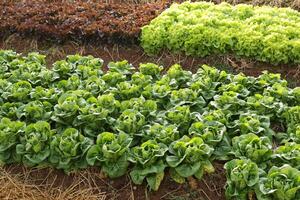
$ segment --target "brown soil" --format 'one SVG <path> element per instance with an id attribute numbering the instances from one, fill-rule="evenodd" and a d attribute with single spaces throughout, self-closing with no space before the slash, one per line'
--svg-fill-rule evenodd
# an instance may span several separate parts
<path id="1" fill-rule="evenodd" d="M 107 44 L 97 42 L 93 44 L 89 43 L 84 43 L 69 41 L 60 44 L 34 38 L 28 39 L 17 34 L 13 34 L 8 37 L 4 37 L 0 38 L 0 48 L 5 49 L 12 49 L 20 53 L 26 54 L 30 52 L 36 51 L 46 55 L 49 66 L 50 67 L 52 63 L 58 60 L 63 59 L 68 55 L 78 53 L 84 55 L 92 55 L 101 58 L 105 61 L 105 65 L 110 61 L 128 60 L 132 64 L 137 67 L 141 63 L 153 62 L 164 66 L 166 69 L 170 66 L 176 63 L 180 63 L 184 68 L 195 72 L 201 64 L 206 64 L 233 72 L 242 72 L 248 75 L 258 76 L 262 71 L 267 70 L 274 73 L 281 73 L 283 78 L 289 79 L 291 86 L 300 85 L 300 66 L 292 65 L 282 65 L 276 66 L 265 63 L 255 61 L 248 59 L 240 59 L 230 55 L 218 56 L 210 56 L 203 58 L 198 58 L 177 54 L 173 54 L 169 52 L 164 52 L 156 56 L 148 56 L 144 53 L 142 48 L 136 45 L 129 45 Z"/>
<path id="2" fill-rule="evenodd" d="M 44 200 L 83 200 L 87 199 L 91 200 L 102 199 L 117 200 L 122 199 L 127 200 L 160 200 L 158 199 L 167 200 L 175 199 L 194 200 L 225 200 L 223 188 L 226 180 L 224 174 L 223 165 L 219 163 L 215 163 L 216 171 L 214 174 L 204 176 L 203 180 L 199 181 L 195 179 L 191 179 L 185 184 L 180 185 L 171 180 L 167 174 L 160 188 L 157 192 L 150 192 L 145 185 L 136 186 L 131 183 L 128 176 L 126 176 L 113 180 L 105 178 L 98 169 L 90 169 L 65 176 L 61 171 L 50 169 L 29 169 L 25 167 L 17 165 L 9 166 L 0 169 L 0 182 L 1 186 L 0 193 L 0 198 L 8 200 L 16 199 L 29 200 L 33 199 Z"/>
<path id="3" fill-rule="evenodd" d="M 122 2 L 110 3 L 106 3 L 107 1 L 96 0 L 92 1 L 79 0 L 77 1 L 68 1 L 60 0 L 56 1 L 42 0 L 16 0 L 12 1 L 1 1 L 0 6 L 0 34 L 10 34 L 16 32 L 27 35 L 34 35 L 38 37 L 50 39 L 63 40 L 71 38 L 75 40 L 86 40 L 84 41 L 94 40 L 126 42 L 137 42 L 141 27 L 147 24 L 167 7 L 169 3 L 159 2 L 138 4 Z"/>

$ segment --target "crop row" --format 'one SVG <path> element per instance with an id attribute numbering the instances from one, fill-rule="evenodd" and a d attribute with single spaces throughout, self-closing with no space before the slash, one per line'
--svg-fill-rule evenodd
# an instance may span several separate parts
<path id="1" fill-rule="evenodd" d="M 141 27 L 149 23 L 149 21 L 158 15 L 167 5 L 167 3 L 157 2 L 142 4 L 136 4 L 124 2 L 90 1 L 81 0 L 73 1 L 57 1 L 37 0 L 31 1 L 28 0 L 24 1 L 0 1 L 0 29 L 1 34 L 10 34 L 16 32 L 21 34 L 36 35 L 43 39 L 47 38 L 56 39 L 60 41 L 70 39 L 89 41 L 101 40 L 119 42 L 135 42 L 139 36 Z"/>
<path id="2" fill-rule="evenodd" d="M 167 49 L 176 52 L 184 52 L 188 55 L 198 56 L 202 57 L 213 54 L 233 54 L 240 57 L 246 57 L 275 64 L 282 63 L 300 63 L 300 13 L 289 8 L 257 7 L 243 4 L 234 6 L 226 3 L 222 3 L 218 5 L 212 3 L 202 2 L 191 3 L 187 2 L 180 4 L 174 4 L 147 25 L 142 28 L 141 44 L 146 52 L 150 54 L 155 54 L 159 52 L 163 49 Z"/>
<path id="3" fill-rule="evenodd" d="M 265 73 L 256 78 L 239 74 L 235 75 L 204 65 L 195 73 L 183 70 L 180 65 L 174 65 L 163 75 L 163 67 L 150 63 L 140 64 L 138 71 L 126 61 L 108 63 L 108 72 L 102 72 L 103 60 L 89 56 L 70 55 L 66 59 L 55 62 L 51 70 L 46 68 L 45 56 L 35 53 L 31 53 L 24 57 L 11 51 L 0 51 L 0 160 L 3 165 L 17 162 L 32 167 L 52 167 L 69 172 L 91 166 L 98 167 L 111 178 L 119 177 L 129 172 L 133 183 L 140 184 L 145 180 L 151 189 L 157 190 L 164 177 L 164 173 L 167 169 L 175 182 L 183 183 L 187 177 L 193 176 L 199 179 L 205 174 L 214 172 L 213 161 L 218 160 L 228 161 L 225 165 L 227 179 L 226 194 L 228 199 L 246 199 L 248 195 L 255 193 L 258 199 L 279 199 L 294 200 L 300 198 L 300 88 L 289 88 L 286 81 L 281 79 L 279 74 Z"/>

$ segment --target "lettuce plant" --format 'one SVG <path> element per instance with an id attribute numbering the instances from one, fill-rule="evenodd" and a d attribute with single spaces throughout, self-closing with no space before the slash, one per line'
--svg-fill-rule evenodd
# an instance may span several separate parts
<path id="1" fill-rule="evenodd" d="M 289 141 L 294 141 L 292 142 L 300 143 L 300 122 L 299 124 L 291 125 L 290 124 L 287 130 L 287 135 L 289 136 L 287 136 Z"/>
<path id="2" fill-rule="evenodd" d="M 25 129 L 24 133 L 25 134 L 20 137 L 20 142 L 21 143 L 16 146 L 16 153 L 21 159 L 24 164 L 28 166 L 33 166 L 47 164 L 47 160 L 50 154 L 50 142 L 54 133 L 54 132 L 51 128 L 49 123 L 45 121 L 40 121 L 32 124 L 29 124 Z"/>
<path id="3" fill-rule="evenodd" d="M 273 133 L 273 132 L 270 127 L 270 121 L 269 117 L 261 115 L 258 115 L 254 113 L 248 112 L 249 113 L 244 113 L 240 115 L 238 120 L 233 121 L 228 127 L 232 130 L 230 134 L 236 135 L 252 133 L 254 133 L 261 136 L 266 136 L 270 138 L 270 140 Z"/>
<path id="4" fill-rule="evenodd" d="M 115 72 L 126 75 L 130 75 L 132 74 L 134 69 L 135 69 L 127 60 L 123 60 L 123 61 L 116 62 L 112 62 L 108 63 L 108 67 L 110 72 Z"/>
<path id="5" fill-rule="evenodd" d="M 292 107 L 288 107 L 284 113 L 283 112 L 283 116 L 286 120 L 287 124 L 291 125 L 298 124 L 300 121 L 300 106 L 294 106 Z"/>
<path id="6" fill-rule="evenodd" d="M 256 191 L 257 197 L 258 200 L 270 200 L 274 199 L 279 200 L 295 200 L 300 198 L 300 171 L 294 168 L 289 165 L 284 165 L 280 167 L 273 166 L 265 177 L 260 178 L 259 184 Z"/>
<path id="7" fill-rule="evenodd" d="M 107 174 L 110 178 L 114 178 L 119 177 L 125 174 L 129 163 L 127 160 L 128 158 L 128 152 L 132 139 L 128 135 L 124 133 L 116 134 L 108 132 L 104 132 L 99 134 L 97 138 L 96 144 L 94 145 L 88 150 L 86 158 L 89 165 L 93 166 L 96 165 L 101 166 L 102 171 Z"/>
<path id="8" fill-rule="evenodd" d="M 110 112 L 108 113 L 115 114 L 113 113 L 118 113 L 119 111 L 120 106 L 120 102 L 117 100 L 115 98 L 113 94 L 109 93 L 110 94 L 104 94 L 97 97 L 98 101 L 98 105 L 103 108 L 104 108 Z"/>
<path id="9" fill-rule="evenodd" d="M 152 63 L 146 63 L 144 64 L 140 64 L 139 66 L 139 70 L 142 74 L 151 76 L 154 80 L 155 80 L 160 78 L 160 74 L 163 69 L 163 67 Z"/>
<path id="10" fill-rule="evenodd" d="M 0 122 L 0 164 L 2 165 L 11 163 L 15 161 L 16 160 L 12 157 L 15 157 L 15 148 L 16 146 L 19 142 L 19 137 L 23 134 L 25 126 L 25 122 L 15 121 L 11 121 L 10 119 L 6 118 L 2 118 Z"/>
<path id="11" fill-rule="evenodd" d="M 284 83 L 284 85 L 281 83 L 275 83 L 270 87 L 266 88 L 263 93 L 263 95 L 267 96 L 271 96 L 275 98 L 276 99 L 280 100 L 280 101 L 285 103 L 289 101 L 291 97 L 290 94 L 290 90 Z"/>
<path id="12" fill-rule="evenodd" d="M 268 72 L 269 71 L 263 71 L 261 75 L 257 78 L 256 84 L 258 88 L 264 88 L 271 87 L 275 84 L 281 84 L 282 86 L 286 86 L 287 84 L 287 82 L 285 80 L 281 79 L 281 76 L 278 72 L 277 74 Z"/>
<path id="13" fill-rule="evenodd" d="M 52 116 L 51 118 L 52 120 L 61 124 L 65 124 L 68 125 L 72 124 L 75 118 L 78 114 L 80 107 L 84 107 L 86 103 L 85 99 L 91 96 L 89 92 L 78 90 L 76 91 L 69 92 L 67 93 L 63 93 L 59 98 L 57 103 L 54 107 L 54 111 Z"/>
<path id="14" fill-rule="evenodd" d="M 120 111 L 122 112 L 128 109 L 132 109 L 138 111 L 144 115 L 146 117 L 154 116 L 152 117 L 154 117 L 157 112 L 158 108 L 157 103 L 155 100 L 147 100 L 143 97 L 139 97 L 141 98 L 133 98 L 129 100 L 122 101 L 120 105 Z"/>
<path id="15" fill-rule="evenodd" d="M 138 133 L 146 123 L 146 120 L 144 115 L 143 115 L 139 112 L 135 110 L 129 109 L 126 110 L 122 112 L 122 113 L 116 121 L 114 121 L 114 125 L 116 130 L 126 133 L 133 136 L 134 135 Z"/>
<path id="16" fill-rule="evenodd" d="M 257 165 L 253 162 L 249 160 L 240 159 L 235 159 L 228 162 L 224 165 L 224 167 L 226 171 L 226 178 L 227 178 L 225 190 L 225 194 L 227 199 L 232 199 L 247 200 L 248 198 L 249 193 L 253 193 L 255 188 L 259 181 L 259 169 Z"/>
<path id="17" fill-rule="evenodd" d="M 294 88 L 293 88 L 291 92 L 291 96 L 293 99 L 293 104 L 296 105 L 298 104 L 299 106 L 300 102 L 300 87 L 296 87 Z"/>
<path id="18" fill-rule="evenodd" d="M 172 88 L 177 89 L 181 88 L 186 85 L 187 85 L 187 83 L 192 77 L 192 73 L 189 71 L 183 70 L 181 66 L 177 64 L 173 65 L 172 65 L 168 70 L 165 76 L 161 79 L 162 81 L 165 77 L 168 81 L 167 84 L 169 84 Z"/>
<path id="19" fill-rule="evenodd" d="M 124 82 L 122 81 L 126 81 L 126 76 L 124 74 L 117 72 L 112 72 L 110 71 L 106 73 L 102 76 L 102 78 L 109 87 L 114 87 L 119 83 Z"/>
<path id="20" fill-rule="evenodd" d="M 32 88 L 31 84 L 27 81 L 20 81 L 13 84 L 12 84 L 9 90 L 10 94 L 8 95 L 8 99 L 13 101 L 26 102 L 29 100 L 29 95 L 32 89 Z"/>
<path id="21" fill-rule="evenodd" d="M 135 184 L 141 184 L 145 178 L 149 186 L 153 190 L 158 190 L 160 184 L 164 177 L 164 170 L 166 166 L 164 162 L 164 157 L 166 152 L 168 148 L 165 144 L 157 142 L 153 140 L 148 140 L 140 145 L 132 148 L 130 154 L 129 161 L 135 164 L 135 165 L 131 172 L 130 171 L 130 176 L 132 180 Z"/>
<path id="22" fill-rule="evenodd" d="M 192 124 L 189 129 L 189 135 L 201 137 L 205 143 L 210 145 L 215 146 L 220 142 L 221 142 L 226 132 L 226 126 L 218 121 L 200 121 Z"/>
<path id="23" fill-rule="evenodd" d="M 96 97 L 103 93 L 107 88 L 106 84 L 105 86 L 105 81 L 100 78 L 96 76 L 91 76 L 84 81 L 83 82 L 81 87 L 84 87 L 81 89 L 84 89 L 92 93 Z"/>
<path id="24" fill-rule="evenodd" d="M 65 80 L 69 78 L 73 73 L 75 69 L 75 66 L 65 60 L 60 60 L 62 61 L 56 61 L 53 65 L 53 70 L 57 75 L 55 76 L 58 76 L 60 80 Z"/>
<path id="25" fill-rule="evenodd" d="M 149 85 L 155 82 L 155 79 L 151 77 L 153 76 L 143 74 L 140 72 L 134 72 L 136 73 L 132 74 L 131 79 L 131 83 L 139 86 L 143 88 L 141 91 L 142 93 L 143 94 L 145 87 L 151 86 Z"/>
<path id="26" fill-rule="evenodd" d="M 267 137 L 260 137 L 255 134 L 251 133 L 243 135 L 234 137 L 232 140 L 232 148 L 231 152 L 236 158 L 243 159 L 249 159 L 257 164 L 262 168 L 265 168 L 268 160 L 270 160 L 272 155 L 272 144 L 269 138 Z"/>
<path id="27" fill-rule="evenodd" d="M 220 95 L 218 95 L 214 96 L 214 101 L 211 101 L 210 104 L 213 107 L 217 109 L 221 109 L 229 115 L 234 115 L 242 113 L 244 109 L 245 105 L 245 101 L 240 98 L 240 94 L 233 91 L 227 91 L 225 92 L 224 92 Z"/>
<path id="28" fill-rule="evenodd" d="M 0 104 L 1 104 L 5 101 L 6 101 L 9 94 L 10 94 L 9 89 L 11 86 L 13 84 L 5 79 L 0 79 L 0 94 L 1 92 L 0 99 Z"/>
<path id="29" fill-rule="evenodd" d="M 8 102 L 4 103 L 4 104 L 0 106 L 0 117 L 6 117 L 12 120 L 16 120 L 19 118 L 16 116 L 20 115 L 18 114 L 19 112 L 19 108 L 23 106 L 24 104 L 20 102 L 15 102 L 9 103 L 11 102 Z"/>
<path id="30" fill-rule="evenodd" d="M 50 119 L 52 112 L 53 107 L 52 104 L 46 101 L 32 101 L 20 107 L 19 108 L 17 114 L 18 119 L 21 119 L 28 122 L 36 122 L 42 120 L 46 121 Z"/>
<path id="31" fill-rule="evenodd" d="M 250 95 L 250 91 L 245 87 L 246 86 L 235 82 L 232 82 L 227 84 L 221 85 L 218 89 L 218 90 L 220 93 L 227 92 L 231 91 L 234 92 L 238 93 L 239 95 L 240 96 L 244 98 Z"/>
<path id="32" fill-rule="evenodd" d="M 57 103 L 58 97 L 58 90 L 55 88 L 45 88 L 41 86 L 36 86 L 30 93 L 30 97 L 35 100 L 40 101 L 47 101 L 53 104 L 56 103 Z"/>
<path id="33" fill-rule="evenodd" d="M 278 147 L 274 152 L 273 157 L 272 164 L 275 164 L 276 166 L 280 166 L 283 164 L 288 164 L 293 167 L 299 170 L 300 170 L 300 144 L 291 142 L 293 143 L 287 143 L 284 145 Z"/>
<path id="34" fill-rule="evenodd" d="M 137 98 L 141 96 L 141 90 L 142 88 L 138 85 L 128 82 L 121 82 L 116 85 L 116 88 L 111 89 L 110 92 L 114 94 L 115 98 L 119 100 L 128 100 L 132 98 Z"/>
<path id="35" fill-rule="evenodd" d="M 180 138 L 180 134 L 178 130 L 177 129 L 176 125 L 170 124 L 163 124 L 155 123 L 151 125 L 146 125 L 143 129 L 140 136 L 145 140 L 155 140 L 160 143 L 162 143 L 168 145 L 174 141 L 179 139 Z"/>
<path id="36" fill-rule="evenodd" d="M 189 83 L 190 85 L 190 89 L 191 89 L 201 94 L 206 101 L 213 99 L 213 98 L 217 93 L 217 87 L 221 84 L 218 82 L 214 82 L 211 77 L 201 77 L 200 79 L 192 81 L 193 82 Z"/>
<path id="37" fill-rule="evenodd" d="M 192 116 L 190 110 L 190 108 L 191 107 L 183 105 L 185 106 L 177 106 L 173 108 L 172 108 L 165 113 L 165 119 L 170 123 L 174 124 L 178 126 L 178 130 L 182 133 L 186 133 L 192 121 Z"/>
<path id="38" fill-rule="evenodd" d="M 170 107 L 177 106 L 185 105 L 189 105 L 199 112 L 206 104 L 206 102 L 202 96 L 197 94 L 197 92 L 187 88 L 183 88 L 185 89 L 174 90 L 171 92 L 170 97 Z"/>
<path id="39" fill-rule="evenodd" d="M 80 106 L 78 110 L 78 114 L 74 119 L 73 124 L 75 127 L 82 128 L 84 135 L 94 138 L 97 137 L 97 133 L 100 131 L 104 131 L 103 130 L 108 121 L 109 110 L 108 110 L 104 108 L 99 105 L 99 101 L 95 97 L 91 97 L 86 100 L 84 106 Z"/>
<path id="40" fill-rule="evenodd" d="M 50 154 L 49 161 L 54 167 L 58 169 L 62 169 L 66 172 L 69 172 L 73 170 L 80 169 L 87 167 L 86 154 L 88 150 L 93 144 L 92 140 L 80 134 L 78 130 L 73 128 L 67 128 L 60 134 L 54 135 L 50 143 Z"/>
<path id="41" fill-rule="evenodd" d="M 281 115 L 281 114 L 284 110 L 285 106 L 282 102 L 278 101 L 273 97 L 271 96 L 267 96 L 260 94 L 254 94 L 253 96 L 249 96 L 247 99 L 247 105 L 249 108 L 250 109 L 256 112 L 257 114 L 262 115 L 268 116 L 273 119 Z"/>
<path id="42" fill-rule="evenodd" d="M 170 173 L 172 178 L 177 182 L 182 183 L 187 177 L 194 176 L 200 180 L 205 172 L 210 173 L 214 171 L 214 169 L 209 159 L 213 152 L 213 148 L 206 144 L 204 142 L 200 137 L 196 137 L 190 138 L 187 136 L 183 136 L 181 139 L 177 140 L 170 144 L 169 149 L 170 154 L 166 158 L 168 165 L 171 169 Z"/>
<path id="43" fill-rule="evenodd" d="M 196 80 L 200 80 L 206 78 L 210 78 L 212 82 L 217 83 L 217 85 L 224 83 L 228 83 L 229 79 L 230 81 L 230 77 L 229 75 L 226 71 L 220 70 L 216 69 L 218 68 L 211 67 L 207 65 L 202 65 L 193 76 L 193 79 Z"/>

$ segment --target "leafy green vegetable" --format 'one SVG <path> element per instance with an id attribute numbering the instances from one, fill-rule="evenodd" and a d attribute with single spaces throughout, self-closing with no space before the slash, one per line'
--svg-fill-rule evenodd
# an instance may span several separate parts
<path id="1" fill-rule="evenodd" d="M 189 129 L 189 134 L 201 137 L 204 141 L 206 143 L 210 145 L 215 146 L 220 142 L 222 141 L 223 137 L 226 132 L 226 126 L 218 121 L 210 121 L 204 122 L 200 121 L 192 124 Z"/>
<path id="2" fill-rule="evenodd" d="M 273 133 L 272 129 L 270 127 L 270 121 L 269 117 L 255 114 L 256 113 L 244 113 L 240 115 L 239 119 L 234 121 L 229 125 L 228 126 L 229 128 L 235 130 L 231 133 L 235 135 L 239 134 L 243 134 L 254 133 L 258 135 L 265 136 L 271 138 L 271 137 Z"/>
<path id="3" fill-rule="evenodd" d="M 25 129 L 24 134 L 24 136 L 21 136 L 20 141 L 21 143 L 16 146 L 16 154 L 21 157 L 23 163 L 28 166 L 31 166 L 47 164 L 47 160 L 50 154 L 50 142 L 54 133 L 51 129 L 50 124 L 44 121 L 39 121 L 39 122 L 32 124 L 28 125 Z"/>
<path id="4" fill-rule="evenodd" d="M 278 147 L 274 152 L 272 164 L 275 164 L 276 166 L 280 166 L 283 164 L 288 164 L 297 169 L 300 170 L 300 144 L 294 143 L 286 143 L 285 145 L 281 146 Z"/>
<path id="5" fill-rule="evenodd" d="M 164 144 L 168 145 L 174 141 L 179 139 L 180 138 L 180 134 L 175 125 L 171 124 L 165 124 L 165 125 L 157 123 L 153 123 L 155 124 L 145 126 L 141 136 L 144 140 L 155 140 L 160 143 L 164 143 Z"/>
<path id="6" fill-rule="evenodd" d="M 147 63 L 145 64 L 140 64 L 139 69 L 139 70 L 142 74 L 151 76 L 153 79 L 157 79 L 160 78 L 160 74 L 163 69 L 163 67 L 152 63 Z"/>
<path id="7" fill-rule="evenodd" d="M 213 148 L 204 143 L 200 137 L 196 137 L 190 138 L 188 136 L 184 136 L 178 140 L 173 142 L 169 147 L 169 151 L 170 155 L 166 157 L 166 161 L 171 168 L 171 175 L 174 180 L 179 183 L 184 182 L 184 179 L 193 175 L 200 180 L 205 172 L 210 173 L 215 170 L 210 162 L 209 158 L 213 152 Z"/>
<path id="8" fill-rule="evenodd" d="M 131 162 L 136 164 L 130 173 L 130 177 L 135 184 L 141 184 L 146 177 L 147 182 L 149 186 L 153 190 L 157 190 L 160 184 L 164 177 L 164 170 L 166 166 L 164 162 L 163 158 L 168 148 L 165 144 L 161 143 L 157 143 L 157 142 L 153 140 L 149 140 L 139 145 L 141 146 L 136 146 L 131 149 L 131 154 L 129 158 L 130 163 Z"/>
<path id="9" fill-rule="evenodd" d="M 258 200 L 269 200 L 273 199 L 280 200 L 295 200 L 300 198 L 300 181 L 299 176 L 300 178 L 300 171 L 288 165 L 284 165 L 280 167 L 273 166 L 269 171 L 266 177 L 260 178 L 259 185 L 256 193 L 257 195 Z"/>
<path id="10" fill-rule="evenodd" d="M 227 199 L 241 199 L 247 200 L 248 194 L 249 193 L 253 192 L 254 189 L 259 180 L 259 169 L 257 165 L 253 162 L 249 160 L 241 160 L 235 159 L 228 162 L 224 165 L 224 167 L 226 171 L 226 176 L 227 180 L 226 185 L 226 189 L 225 194 Z"/>
<path id="11" fill-rule="evenodd" d="M 243 135 L 234 137 L 232 140 L 232 153 L 236 158 L 243 159 L 249 159 L 257 164 L 262 168 L 266 168 L 267 161 L 271 159 L 272 151 L 272 146 L 271 142 L 268 137 L 259 137 L 255 134 L 251 133 L 250 133 Z"/>
<path id="12" fill-rule="evenodd" d="M 127 160 L 128 158 L 128 152 L 132 139 L 127 134 L 121 133 L 118 135 L 108 132 L 104 132 L 99 134 L 97 138 L 96 144 L 94 145 L 88 150 L 86 158 L 89 165 L 97 165 L 102 166 L 102 169 L 109 177 L 114 178 L 119 177 L 125 174 L 129 164 Z"/>
<path id="13" fill-rule="evenodd" d="M 144 115 L 143 115 L 139 112 L 135 110 L 130 109 L 126 109 L 128 110 L 123 111 L 121 115 L 119 117 L 114 123 L 115 123 L 115 129 L 119 131 L 124 132 L 132 136 L 138 133 L 146 123 L 146 120 Z"/>
<path id="14" fill-rule="evenodd" d="M 86 154 L 88 150 L 92 145 L 92 140 L 86 137 L 79 133 L 79 131 L 73 128 L 67 128 L 64 132 L 60 134 L 54 135 L 50 143 L 50 151 L 51 153 L 49 159 L 50 163 L 54 165 L 58 169 L 62 169 L 66 172 L 70 172 L 70 171 L 87 167 L 87 162 L 85 158 Z"/>
<path id="15" fill-rule="evenodd" d="M 2 165 L 11 163 L 15 161 L 14 157 L 15 155 L 15 148 L 16 146 L 19 142 L 19 137 L 23 132 L 25 127 L 25 123 L 18 121 L 11 121 L 10 119 L 6 118 L 2 118 L 0 122 L 0 164 Z"/>
<path id="16" fill-rule="evenodd" d="M 42 120 L 46 121 L 50 119 L 52 113 L 53 105 L 46 101 L 40 102 L 42 101 L 32 101 L 27 104 L 23 105 L 18 108 L 17 116 L 19 119 L 23 119 L 24 121 L 33 122 L 39 121 Z"/>
<path id="17" fill-rule="evenodd" d="M 192 175 L 201 180 L 202 174 L 215 171 L 211 161 L 216 160 L 226 162 L 227 178 L 226 195 L 228 199 L 254 199 L 257 192 L 257 199 L 299 199 L 298 179 L 285 172 L 273 179 L 267 173 L 273 165 L 280 169 L 284 163 L 294 168 L 290 171 L 299 170 L 300 117 L 299 88 L 290 88 L 285 80 L 281 79 L 280 74 L 264 73 L 258 77 L 247 76 L 241 73 L 234 75 L 203 64 L 194 74 L 185 70 L 177 63 L 163 73 L 163 67 L 152 63 L 140 64 L 138 71 L 127 61 L 111 62 L 106 72 L 102 72 L 103 60 L 90 56 L 70 55 L 64 60 L 55 62 L 52 69 L 48 69 L 43 55 L 33 53 L 23 56 L 10 51 L 0 51 L 0 164 L 22 163 L 28 166 L 39 167 L 50 166 L 69 172 L 91 166 L 98 166 L 111 178 L 122 176 L 130 169 L 130 176 L 134 183 L 141 184 L 145 179 L 152 190 L 157 190 L 164 177 L 166 167 L 174 180 L 180 183 Z M 248 30 L 244 37 L 241 32 L 233 41 L 230 35 L 221 35 L 216 33 L 213 27 L 225 21 L 215 21 L 215 16 L 203 19 L 211 26 L 201 27 L 195 24 L 190 29 L 182 28 L 182 18 L 187 17 L 176 12 L 171 19 L 163 21 L 167 25 L 174 26 L 173 34 L 186 38 L 187 40 L 170 39 L 165 35 L 156 35 L 164 42 L 170 42 L 170 48 L 180 50 L 180 45 L 196 45 L 189 38 L 191 32 L 197 33 L 195 40 L 204 42 L 195 52 L 190 48 L 188 52 L 204 55 L 214 52 L 225 53 L 229 51 L 242 56 L 244 51 L 249 55 L 264 49 L 265 45 L 256 45 L 255 41 L 244 39 L 250 36 L 261 42 L 260 34 L 255 30 Z M 233 12 L 231 5 L 219 6 L 215 12 L 223 16 L 224 13 L 245 21 L 253 15 L 253 8 L 248 6 L 237 6 Z M 212 4 L 202 3 L 186 4 L 180 12 L 184 13 L 188 10 L 202 10 L 195 16 L 188 16 L 188 20 L 197 21 L 209 9 L 215 9 Z M 271 45 L 262 55 L 272 58 L 267 54 L 282 46 Z M 267 44 L 281 38 L 276 36 L 277 30 L 268 37 Z M 259 27 L 266 12 L 261 18 L 255 15 Z M 224 34 L 233 28 L 225 24 Z M 273 29 L 271 20 L 266 27 Z M 163 26 L 160 31 L 169 32 Z M 262 180 L 259 188 L 258 177 Z M 173 25 L 173 17 L 178 22 Z M 246 49 L 253 44 L 253 49 Z M 205 40 L 204 33 L 209 36 Z M 291 39 L 297 35 L 289 35 Z M 283 181 L 276 182 L 280 177 Z M 204 34 L 199 37 L 199 31 Z M 244 42 L 237 39 L 242 37 Z M 234 158 L 242 159 L 230 161 Z"/>
<path id="18" fill-rule="evenodd" d="M 134 68 L 130 63 L 129 64 L 127 60 L 122 60 L 124 61 L 114 62 L 110 62 L 108 65 L 109 71 L 111 72 L 115 72 L 126 75 L 131 75 L 133 72 Z"/>
<path id="19" fill-rule="evenodd" d="M 256 60 L 275 64 L 282 63 L 299 63 L 299 45 L 297 36 L 300 34 L 298 20 L 300 13 L 291 9 L 262 6 L 263 7 L 242 4 L 232 5 L 224 2 L 216 5 L 210 2 L 191 2 L 187 1 L 180 4 L 174 3 L 146 26 L 142 27 L 141 44 L 147 54 L 157 54 L 164 49 L 177 53 L 183 52 L 187 55 L 202 57 L 210 55 L 216 55 L 233 54 L 240 57 L 252 58 Z"/>

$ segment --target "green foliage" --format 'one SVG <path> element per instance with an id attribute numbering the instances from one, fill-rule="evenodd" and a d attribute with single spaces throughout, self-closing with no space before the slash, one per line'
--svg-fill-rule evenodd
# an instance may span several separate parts
<path id="1" fill-rule="evenodd" d="M 286 143 L 285 145 L 281 146 L 278 147 L 274 152 L 272 164 L 277 166 L 281 166 L 283 164 L 288 164 L 293 167 L 299 170 L 300 170 L 300 144 L 298 143 Z"/>
<path id="2" fill-rule="evenodd" d="M 259 137 L 255 134 L 251 133 L 243 135 L 234 137 L 232 140 L 232 154 L 236 157 L 242 159 L 249 159 L 254 162 L 258 164 L 261 168 L 266 168 L 267 161 L 270 160 L 272 153 L 272 146 L 271 142 L 268 137 Z"/>
<path id="3" fill-rule="evenodd" d="M 161 143 L 157 143 L 157 142 L 153 140 L 149 140 L 139 145 L 141 146 L 136 146 L 131 149 L 131 154 L 129 158 L 131 162 L 136 164 L 130 173 L 132 181 L 136 184 L 141 184 L 146 177 L 147 182 L 149 186 L 152 190 L 158 190 L 160 184 L 163 179 L 164 175 L 164 170 L 166 166 L 163 158 L 168 148 L 165 144 Z"/>
<path id="4" fill-rule="evenodd" d="M 215 160 L 224 162 L 227 175 L 226 195 L 228 199 L 237 199 L 254 198 L 255 192 L 258 199 L 299 199 L 298 183 L 291 173 L 281 172 L 282 165 L 287 164 L 294 168 L 290 171 L 299 170 L 300 117 L 299 100 L 299 88 L 289 88 L 287 82 L 281 79 L 279 74 L 265 72 L 257 78 L 240 74 L 235 75 L 204 65 L 195 73 L 187 71 L 177 64 L 172 66 L 163 74 L 163 67 L 151 63 L 141 64 L 137 71 L 126 61 L 109 63 L 107 72 L 102 71 L 103 60 L 91 57 L 77 55 L 69 56 L 64 60 L 55 62 L 52 70 L 46 68 L 45 56 L 35 53 L 23 57 L 11 51 L 0 51 L 0 164 L 21 163 L 33 167 L 42 167 L 49 166 L 69 172 L 93 166 L 99 168 L 110 178 L 123 176 L 129 171 L 130 176 L 135 184 L 141 184 L 146 181 L 151 190 L 158 190 L 167 169 L 172 178 L 177 182 L 182 183 L 191 176 L 201 179 L 204 174 L 213 172 Z M 272 166 L 276 166 L 282 179 L 279 184 L 273 184 L 273 176 L 267 174 Z M 165 24 L 173 22 L 166 20 Z"/>
<path id="5" fill-rule="evenodd" d="M 300 198 L 300 171 L 288 165 L 284 165 L 280 167 L 275 166 L 271 168 L 266 176 L 260 179 L 257 191 L 257 199 L 260 200 L 269 200 L 273 199 L 280 200 L 295 200 Z"/>
<path id="6" fill-rule="evenodd" d="M 128 159 L 128 150 L 132 140 L 127 134 L 121 133 L 118 135 L 108 132 L 104 132 L 99 134 L 97 138 L 96 144 L 94 145 L 88 150 L 86 158 L 89 165 L 93 166 L 96 165 L 101 165 L 102 169 L 110 178 L 114 178 L 119 177 L 125 174 L 129 164 Z"/>
<path id="7" fill-rule="evenodd" d="M 169 147 L 169 151 L 170 155 L 166 157 L 166 161 L 171 169 L 171 176 L 175 181 L 180 183 L 184 182 L 184 179 L 191 176 L 194 176 L 200 180 L 205 172 L 210 173 L 215 170 L 210 162 L 209 158 L 213 152 L 213 148 L 203 142 L 203 141 L 200 137 L 196 137 L 190 138 L 187 136 L 183 136 L 182 138 L 173 142 Z"/>
<path id="8" fill-rule="evenodd" d="M 50 124 L 44 121 L 39 121 L 39 122 L 32 124 L 30 124 L 25 128 L 24 135 L 20 137 L 20 142 L 21 143 L 16 146 L 16 153 L 20 158 L 25 165 L 30 166 L 40 165 L 47 164 L 47 160 L 50 154 L 50 142 L 54 133 L 51 129 Z"/>
<path id="9" fill-rule="evenodd" d="M 62 134 L 57 134 L 53 136 L 52 140 L 50 143 L 50 151 L 51 153 L 49 159 L 50 163 L 54 165 L 57 169 L 62 169 L 66 172 L 70 172 L 70 171 L 78 169 L 87 167 L 87 162 L 85 158 L 87 152 L 93 143 L 92 140 L 86 137 L 79 133 L 79 131 L 73 128 L 68 128 L 61 133 Z"/>
<path id="10" fill-rule="evenodd" d="M 253 162 L 249 160 L 246 160 L 242 159 L 242 160 L 235 159 L 228 162 L 223 166 L 226 170 L 226 176 L 227 180 L 226 185 L 226 189 L 225 194 L 227 199 L 234 199 L 247 200 L 248 194 L 249 192 L 253 192 L 254 189 L 259 180 L 259 169 L 257 165 Z"/>
<path id="11" fill-rule="evenodd" d="M 19 142 L 19 137 L 24 131 L 25 123 L 18 121 L 11 121 L 10 119 L 6 118 L 2 118 L 0 122 L 0 164 L 3 165 L 9 163 L 14 162 L 14 158 L 13 157 L 15 153 L 15 148 L 16 146 Z"/>
<path id="12" fill-rule="evenodd" d="M 214 54 L 221 55 L 232 53 L 238 57 L 246 57 L 261 61 L 272 63 L 300 63 L 299 48 L 299 37 L 300 31 L 299 20 L 300 14 L 296 11 L 288 8 L 258 7 L 250 5 L 240 4 L 234 6 L 224 2 L 220 4 L 215 4 L 207 2 L 188 2 L 180 4 L 175 3 L 157 17 L 152 20 L 150 24 L 143 27 L 141 37 L 141 45 L 148 54 L 156 54 L 165 49 L 171 50 L 174 53 L 183 52 L 188 55 L 203 57 Z"/>

